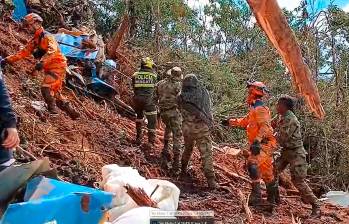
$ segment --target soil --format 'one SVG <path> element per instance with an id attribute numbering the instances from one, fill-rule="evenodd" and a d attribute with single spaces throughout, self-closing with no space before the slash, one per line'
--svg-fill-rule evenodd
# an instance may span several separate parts
<path id="1" fill-rule="evenodd" d="M 170 180 L 181 189 L 180 204 L 179 210 L 214 210 L 216 223 L 246 223 L 246 216 L 238 193 L 240 189 L 247 198 L 250 188 L 248 180 L 233 177 L 228 173 L 235 173 L 243 177 L 247 177 L 244 167 L 244 158 L 230 154 L 218 146 L 214 152 L 214 161 L 216 165 L 217 180 L 224 188 L 214 191 L 208 189 L 201 168 L 199 152 L 195 150 L 191 165 L 191 180 L 172 177 L 171 173 L 161 168 L 159 156 L 162 146 L 162 138 L 163 132 L 161 128 L 157 132 L 157 142 L 154 148 L 136 146 L 134 142 L 135 138 L 135 122 L 125 118 L 116 113 L 110 105 L 103 103 L 97 103 L 83 96 L 77 96 L 67 89 L 62 92 L 82 115 L 78 120 L 72 120 L 62 112 L 57 116 L 49 116 L 46 111 L 38 112 L 31 106 L 33 101 L 42 101 L 39 87 L 42 76 L 32 77 L 31 72 L 35 64 L 34 58 L 30 58 L 7 67 L 4 71 L 5 79 L 13 102 L 14 108 L 20 119 L 19 127 L 21 138 L 21 147 L 30 152 L 38 158 L 49 157 L 53 167 L 57 169 L 61 178 L 70 182 L 93 187 L 95 182 L 101 181 L 101 169 L 103 165 L 114 163 L 120 165 L 135 167 L 145 178 L 156 178 Z M 287 224 L 292 223 L 292 216 L 300 219 L 302 223 L 349 223 L 349 209 L 340 208 L 329 204 L 322 204 L 322 217 L 317 219 L 310 219 L 311 207 L 303 203 L 297 194 L 292 196 L 287 196 L 287 191 L 281 188 L 282 201 L 272 214 L 264 213 L 259 210 L 251 209 L 253 216 L 251 223 L 262 223 Z M 0 55 L 5 56 L 14 53 L 22 47 L 30 37 L 24 33 L 13 23 L 0 22 Z M 124 91 L 120 98 L 126 97 L 125 102 L 129 101 L 130 92 Z"/>

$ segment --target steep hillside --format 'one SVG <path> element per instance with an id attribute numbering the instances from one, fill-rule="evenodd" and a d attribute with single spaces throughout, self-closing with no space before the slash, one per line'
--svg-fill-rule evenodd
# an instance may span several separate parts
<path id="1" fill-rule="evenodd" d="M 73 121 L 62 113 L 56 117 L 51 117 L 44 113 L 37 112 L 32 106 L 32 102 L 42 100 L 39 90 L 40 78 L 31 77 L 31 71 L 34 65 L 34 61 L 29 59 L 8 67 L 4 72 L 6 81 L 13 101 L 14 107 L 20 119 L 20 133 L 22 142 L 21 147 L 27 150 L 37 157 L 49 157 L 61 176 L 65 180 L 84 185 L 93 186 L 94 182 L 100 180 L 100 172 L 103 165 L 113 163 L 137 168 L 141 174 L 148 178 L 166 179 L 175 183 L 182 191 L 180 203 L 180 210 L 215 210 L 217 223 L 245 223 L 246 215 L 242 205 L 239 190 L 246 196 L 249 191 L 249 185 L 247 176 L 244 170 L 244 159 L 233 155 L 234 146 L 230 145 L 226 147 L 220 146 L 215 147 L 214 158 L 218 181 L 224 188 L 213 192 L 208 190 L 200 166 L 199 152 L 195 151 L 192 164 L 193 172 L 193 177 L 191 181 L 179 180 L 170 176 L 167 172 L 160 168 L 159 157 L 160 152 L 162 131 L 158 130 L 158 140 L 156 148 L 148 150 L 145 157 L 143 150 L 135 146 L 133 142 L 135 137 L 135 126 L 134 122 L 115 113 L 108 105 L 98 104 L 91 100 L 81 96 L 76 96 L 65 88 L 64 93 L 72 102 L 82 115 L 79 120 Z M 303 223 L 349 223 L 349 210 L 339 208 L 329 205 L 324 205 L 323 216 L 320 220 L 309 220 L 310 207 L 301 203 L 299 196 L 286 196 L 286 190 L 282 189 L 283 197 L 281 204 L 271 216 L 252 209 L 253 217 L 252 223 L 291 223 L 291 216 L 300 217 Z M 16 24 L 9 24 L 0 22 L 0 55 L 4 56 L 13 53 L 26 43 L 30 36 L 20 31 Z"/>

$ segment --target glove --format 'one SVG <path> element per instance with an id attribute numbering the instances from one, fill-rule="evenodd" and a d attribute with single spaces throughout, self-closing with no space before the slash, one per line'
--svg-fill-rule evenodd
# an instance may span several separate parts
<path id="1" fill-rule="evenodd" d="M 43 64 L 44 63 L 40 62 L 36 64 L 35 69 L 37 71 L 41 71 L 43 68 Z"/>
<path id="2" fill-rule="evenodd" d="M 248 150 L 244 149 L 241 151 L 241 153 L 243 156 L 243 157 L 247 159 L 250 155 L 250 152 Z"/>
<path id="3" fill-rule="evenodd" d="M 36 59 L 39 59 L 43 57 L 46 53 L 46 51 L 39 49 L 37 51 L 36 49 L 33 53 L 33 57 Z"/>
<path id="4" fill-rule="evenodd" d="M 0 64 L 1 68 L 4 68 L 8 63 L 5 57 L 3 60 L 0 56 Z"/>
<path id="5" fill-rule="evenodd" d="M 250 147 L 250 148 L 252 155 L 259 155 L 262 148 L 261 143 L 257 140 L 255 140 L 251 146 Z"/>
<path id="6" fill-rule="evenodd" d="M 229 119 L 224 119 L 226 120 L 222 120 L 221 123 L 222 126 L 227 126 L 228 128 L 229 124 Z"/>

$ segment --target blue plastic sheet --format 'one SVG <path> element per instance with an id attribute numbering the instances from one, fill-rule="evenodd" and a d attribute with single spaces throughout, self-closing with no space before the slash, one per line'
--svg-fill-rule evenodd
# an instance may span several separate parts
<path id="1" fill-rule="evenodd" d="M 24 0 L 13 0 L 13 4 L 15 5 L 15 9 L 13 15 L 13 19 L 17 21 L 20 21 L 23 17 L 27 15 L 27 10 L 26 5 Z"/>
<path id="2" fill-rule="evenodd" d="M 84 36 L 74 36 L 66 34 L 54 34 L 55 38 L 59 44 L 60 45 L 60 49 L 65 56 L 73 58 L 82 59 L 92 60 L 96 59 L 98 51 L 96 49 L 95 51 L 88 49 L 81 49 L 82 44 L 82 40 L 86 37 Z"/>
<path id="3" fill-rule="evenodd" d="M 28 182 L 25 194 L 25 202 L 10 205 L 6 211 L 0 223 L 3 224 L 44 224 L 48 223 L 63 224 L 98 224 L 102 219 L 105 211 L 111 207 L 112 198 L 112 194 L 98 190 L 68 183 L 42 177 L 38 177 Z"/>
<path id="4" fill-rule="evenodd" d="M 94 64 L 93 63 L 91 70 L 91 82 L 86 85 L 96 93 L 101 96 L 106 97 L 110 97 L 116 94 L 118 92 L 112 86 L 102 80 L 97 77 L 96 65 Z"/>

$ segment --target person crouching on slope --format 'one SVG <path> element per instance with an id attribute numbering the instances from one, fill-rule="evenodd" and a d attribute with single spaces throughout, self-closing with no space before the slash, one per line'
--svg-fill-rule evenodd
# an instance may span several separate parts
<path id="1" fill-rule="evenodd" d="M 261 186 L 260 180 L 263 179 L 267 187 L 267 199 L 272 208 L 276 201 L 278 187 L 276 179 L 274 177 L 273 162 L 272 157 L 273 153 L 276 149 L 276 140 L 273 134 L 273 130 L 271 126 L 271 114 L 269 108 L 264 103 L 262 99 L 268 92 L 267 87 L 261 82 L 248 82 L 247 86 L 248 92 L 247 103 L 249 107 L 249 112 L 246 117 L 238 119 L 230 119 L 222 121 L 223 126 L 240 127 L 246 129 L 250 151 L 246 152 L 248 159 L 248 171 L 252 181 L 252 191 L 249 199 L 249 204 L 255 206 L 262 205 Z"/>
<path id="2" fill-rule="evenodd" d="M 65 78 L 67 65 L 67 60 L 60 50 L 58 44 L 55 39 L 54 36 L 44 30 L 42 26 L 43 20 L 38 14 L 31 13 L 24 17 L 23 23 L 23 27 L 29 31 L 34 36 L 25 47 L 25 48 L 14 55 L 9 56 L 0 62 L 3 68 L 6 64 L 11 64 L 28 57 L 32 54 L 35 59 L 39 59 L 39 61 L 36 65 L 33 74 L 34 74 L 38 71 L 44 70 L 45 74 L 41 87 L 41 92 L 44 99 L 51 114 L 58 114 L 58 110 L 56 106 L 67 113 L 72 119 L 76 119 L 80 116 L 78 112 L 74 110 L 61 94 L 62 87 L 64 78 Z"/>

